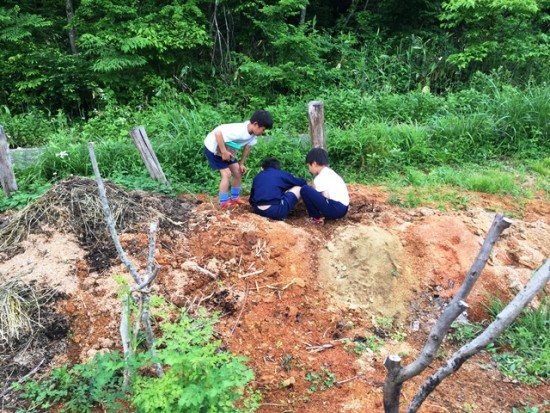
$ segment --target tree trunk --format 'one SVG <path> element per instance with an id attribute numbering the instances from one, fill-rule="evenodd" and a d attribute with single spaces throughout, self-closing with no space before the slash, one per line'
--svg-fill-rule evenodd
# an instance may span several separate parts
<path id="1" fill-rule="evenodd" d="M 5 135 L 3 126 L 0 126 L 0 180 L 3 190 L 5 194 L 8 198 L 11 196 L 11 192 L 14 192 L 18 190 L 15 177 L 13 170 L 9 153 L 9 149 L 6 135 Z"/>
<path id="2" fill-rule="evenodd" d="M 460 289 L 446 308 L 432 329 L 427 342 L 418 358 L 412 363 L 401 370 L 398 379 L 399 382 L 403 382 L 421 373 L 433 360 L 440 346 L 452 323 L 467 307 L 465 301 L 483 269 L 497 240 L 505 229 L 511 225 L 511 221 L 502 215 L 497 214 L 481 248 L 464 281 Z"/>
<path id="3" fill-rule="evenodd" d="M 124 377 L 124 382 L 123 387 L 125 391 L 129 389 L 130 379 L 130 368 L 128 364 L 130 358 L 133 352 L 129 330 L 131 309 L 130 304 L 132 291 L 139 291 L 141 300 L 139 306 L 142 310 L 142 314 L 137 315 L 137 330 L 139 330 L 140 321 L 143 322 L 147 340 L 146 340 L 151 353 L 154 357 L 156 352 L 154 337 L 150 321 L 149 306 L 149 296 L 150 292 L 149 287 L 152 282 L 157 276 L 160 269 L 158 265 L 154 266 L 155 240 L 158 227 L 158 222 L 150 223 L 148 261 L 147 261 L 145 277 L 142 279 L 128 257 L 121 245 L 115 226 L 113 217 L 109 206 L 103 181 L 100 174 L 98 165 L 93 146 L 93 142 L 88 142 L 88 148 L 93 170 L 95 175 L 100 199 L 104 215 L 106 222 L 120 259 L 129 271 L 136 284 L 126 295 L 123 301 L 123 305 L 122 316 L 119 328 L 122 341 L 125 358 Z M 163 376 L 163 371 L 162 367 L 159 363 L 155 363 L 155 369 L 159 377 Z"/>
<path id="4" fill-rule="evenodd" d="M 497 338 L 517 317 L 529 302 L 543 289 L 550 279 L 550 259 L 548 259 L 545 264 L 536 271 L 534 275 L 528 283 L 502 311 L 498 314 L 493 322 L 476 338 L 462 347 L 449 358 L 444 365 L 423 384 L 411 402 L 406 413 L 416 413 L 424 401 L 430 394 L 444 379 L 458 370 L 463 363 L 483 349 Z"/>
<path id="5" fill-rule="evenodd" d="M 397 355 L 389 355 L 384 362 L 384 365 L 387 371 L 386 380 L 384 386 L 384 395 L 383 399 L 384 405 L 384 413 L 399 413 L 399 402 L 402 384 L 397 382 L 397 377 L 401 368 L 401 358 Z"/>
<path id="6" fill-rule="evenodd" d="M 503 231 L 511 225 L 511 221 L 502 215 L 497 214 L 481 248 L 460 289 L 432 328 L 426 343 L 420 355 L 410 364 L 404 367 L 398 367 L 392 360 L 388 360 L 386 383 L 384 387 L 384 406 L 389 408 L 384 413 L 398 413 L 401 385 L 406 381 L 419 374 L 429 366 L 435 357 L 438 350 L 453 321 L 468 307 L 465 301 L 483 269 L 497 240 Z"/>
<path id="7" fill-rule="evenodd" d="M 69 28 L 70 26 L 69 33 L 69 38 L 71 50 L 73 54 L 78 54 L 78 49 L 76 44 L 77 34 L 77 30 L 73 26 L 72 21 L 74 17 L 74 11 L 73 7 L 72 0 L 66 0 L 66 12 L 68 23 Z"/>
<path id="8" fill-rule="evenodd" d="M 324 106 L 323 102 L 319 101 L 311 101 L 308 106 L 308 114 L 312 147 L 314 148 L 318 147 L 326 150 L 325 128 L 324 123 Z"/>

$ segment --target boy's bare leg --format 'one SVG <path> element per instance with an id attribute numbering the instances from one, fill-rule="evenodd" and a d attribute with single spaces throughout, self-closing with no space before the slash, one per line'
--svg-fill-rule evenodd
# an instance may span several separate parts
<path id="1" fill-rule="evenodd" d="M 231 186 L 235 188 L 240 188 L 242 179 L 242 176 L 239 165 L 238 163 L 234 163 L 230 165 L 229 164 L 230 176 L 232 176 L 233 177 Z M 228 183 L 229 181 L 229 176 L 228 178 Z"/>
<path id="2" fill-rule="evenodd" d="M 219 192 L 222 193 L 227 193 L 229 190 L 229 181 L 231 176 L 231 172 L 229 167 L 224 169 L 220 169 L 221 178 L 219 188 Z"/>

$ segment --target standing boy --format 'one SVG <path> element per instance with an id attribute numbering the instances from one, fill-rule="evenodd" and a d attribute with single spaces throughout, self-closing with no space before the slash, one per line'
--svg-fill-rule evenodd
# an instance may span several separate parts
<path id="1" fill-rule="evenodd" d="M 320 224 L 324 223 L 324 219 L 339 219 L 346 215 L 349 207 L 349 194 L 346 184 L 340 176 L 328 166 L 329 162 L 327 152 L 321 148 L 312 148 L 306 156 L 306 161 L 309 171 L 315 176 L 313 187 L 308 185 L 303 186 L 300 192 L 311 222 L 315 224 Z"/>
<path id="2" fill-rule="evenodd" d="M 307 183 L 304 179 L 295 177 L 291 174 L 285 171 L 280 170 L 280 162 L 275 158 L 268 158 L 263 161 L 260 171 L 253 180 L 249 201 L 253 208 L 253 212 L 259 215 L 276 220 L 281 220 L 285 219 L 300 199 L 300 188 Z"/>
<path id="3" fill-rule="evenodd" d="M 212 170 L 220 170 L 221 178 L 219 187 L 220 207 L 225 208 L 230 206 L 246 203 L 240 197 L 242 174 L 246 173 L 245 161 L 250 152 L 252 146 L 257 143 L 257 136 L 261 136 L 266 130 L 271 128 L 273 123 L 271 114 L 267 111 L 263 110 L 258 110 L 251 116 L 250 120 L 242 123 L 222 124 L 209 133 L 204 141 L 204 151 Z M 243 148 L 240 162 L 236 157 L 236 152 L 232 148 Z M 229 181 L 232 176 L 231 188 L 231 192 L 229 195 Z"/>

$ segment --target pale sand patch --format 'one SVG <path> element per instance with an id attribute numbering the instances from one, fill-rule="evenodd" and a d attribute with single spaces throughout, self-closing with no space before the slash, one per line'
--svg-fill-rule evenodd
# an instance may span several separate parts
<path id="1" fill-rule="evenodd" d="M 0 263 L 0 282 L 17 277 L 28 283 L 35 281 L 42 285 L 55 289 L 63 293 L 70 294 L 74 293 L 78 286 L 76 263 L 84 257 L 85 253 L 79 246 L 75 236 L 71 234 L 57 232 L 48 236 L 43 234 L 36 235 L 32 234 L 24 241 L 19 244 L 24 249 L 24 253 L 19 254 L 4 262 Z"/>

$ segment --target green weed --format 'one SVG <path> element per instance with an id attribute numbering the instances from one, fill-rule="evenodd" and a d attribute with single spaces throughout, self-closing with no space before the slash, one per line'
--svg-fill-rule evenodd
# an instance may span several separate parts
<path id="1" fill-rule="evenodd" d="M 177 316 L 177 321 L 160 324 L 162 335 L 157 341 L 157 357 L 153 359 L 148 352 L 136 352 L 128 361 L 118 352 L 98 354 L 88 363 L 55 369 L 48 378 L 37 381 L 32 380 L 16 385 L 16 389 L 21 391 L 21 397 L 30 401 L 30 409 L 34 411 L 49 411 L 55 405 L 63 407 L 61 411 L 72 412 L 90 412 L 96 407 L 101 407 L 107 411 L 121 411 L 121 403 L 130 402 L 140 412 L 239 412 L 234 403 L 241 399 L 250 413 L 259 407 L 259 394 L 253 391 L 245 393 L 244 389 L 254 376 L 253 372 L 244 365 L 245 360 L 221 349 L 221 341 L 214 339 L 214 326 L 217 321 L 216 317 L 201 314 L 196 320 L 189 318 L 182 309 Z M 126 362 L 132 368 L 132 390 L 128 393 L 122 392 L 122 373 Z M 154 363 L 161 363 L 166 373 L 161 377 L 152 377 L 148 372 Z"/>
<path id="2" fill-rule="evenodd" d="M 541 380 L 547 380 L 550 376 L 550 337 L 548 333 L 550 326 L 550 308 L 548 296 L 544 296 L 540 304 L 536 309 L 526 308 L 520 315 L 487 349 L 493 354 L 493 358 L 497 363 L 500 370 L 506 375 L 526 384 L 537 384 Z M 457 324 L 453 323 L 452 330 L 446 337 L 451 340 L 463 344 L 472 340 L 483 331 L 484 325 L 480 323 Z M 491 317 L 495 317 L 506 305 L 498 298 L 490 297 L 488 307 Z"/>
<path id="3" fill-rule="evenodd" d="M 550 300 L 547 295 L 542 298 L 541 302 L 537 308 L 526 308 L 521 314 L 500 337 L 496 339 L 493 355 L 503 373 L 518 380 L 523 383 L 537 383 L 540 379 L 547 380 L 550 376 L 550 337 L 547 333 L 550 329 Z M 498 298 L 491 298 L 489 304 L 488 311 L 494 318 L 506 305 Z"/>
<path id="4" fill-rule="evenodd" d="M 318 373 L 311 372 L 307 372 L 305 378 L 307 381 L 311 382 L 310 389 L 307 391 L 310 393 L 317 391 L 323 391 L 334 386 L 336 382 L 336 375 L 325 367 L 323 365 Z"/>

